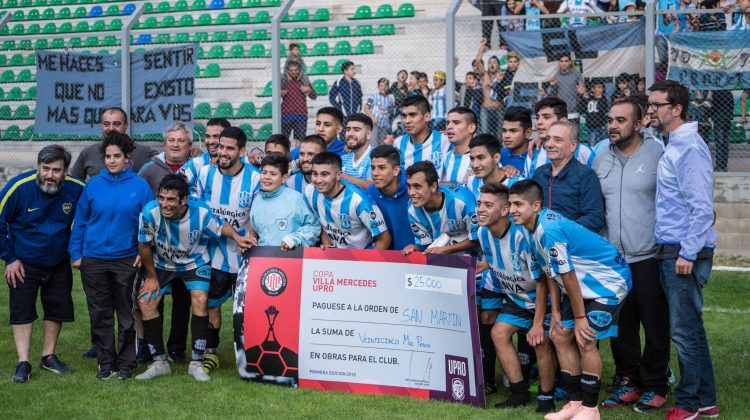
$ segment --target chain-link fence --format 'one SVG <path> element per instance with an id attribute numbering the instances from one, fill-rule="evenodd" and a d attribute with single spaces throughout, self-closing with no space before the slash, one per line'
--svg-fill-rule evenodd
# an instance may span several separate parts
<path id="1" fill-rule="evenodd" d="M 657 79 L 666 77 L 671 44 L 667 33 L 721 30 L 721 13 L 725 28 L 746 29 L 737 33 L 747 38 L 746 20 L 733 11 L 676 10 L 642 11 L 639 2 L 623 2 L 623 12 L 603 13 L 588 2 L 583 9 L 570 2 L 508 1 L 498 10 L 462 4 L 457 14 L 454 30 L 449 30 L 445 11 L 433 2 L 364 5 L 357 2 L 294 1 L 278 30 L 280 49 L 275 63 L 272 52 L 273 18 L 285 4 L 275 0 L 179 1 L 97 4 L 59 4 L 40 6 L 27 0 L 6 2 L 0 28 L 0 163 L 7 176 L 34 165 L 37 150 L 50 142 L 64 141 L 74 153 L 93 140 L 64 135 L 42 136 L 34 134 L 35 90 L 35 47 L 121 54 L 123 35 L 131 39 L 130 51 L 195 42 L 200 43 L 194 110 L 195 138 L 202 139 L 207 119 L 220 116 L 241 127 L 252 141 L 261 142 L 277 130 L 289 134 L 293 141 L 314 132 L 317 109 L 334 104 L 346 115 L 357 110 L 372 115 L 384 141 L 400 133 L 398 105 L 408 94 L 422 94 L 431 101 L 435 124 L 453 103 L 471 107 L 479 117 L 479 130 L 501 136 L 504 111 L 511 106 L 532 107 L 546 96 L 558 96 L 564 100 L 569 118 L 581 122 L 582 142 L 592 146 L 606 138 L 606 112 L 614 99 L 643 91 L 650 70 Z M 742 80 L 721 89 L 692 89 L 691 117 L 699 124 L 717 159 L 717 170 L 750 171 L 746 118 L 747 91 L 737 88 Z M 735 65 L 719 58 L 713 60 L 713 74 L 730 74 Z M 121 30 L 131 15 L 141 4 L 145 11 L 131 31 Z M 274 101 L 273 68 L 279 68 L 279 102 Z M 451 38 L 455 46 L 454 68 L 445 68 Z M 648 65 L 651 45 L 656 53 L 653 67 Z M 157 141 L 159 136 L 146 136 L 138 141 Z M 387 79 L 387 90 L 381 91 L 381 79 Z M 611 6 L 597 3 L 602 11 Z M 652 17 L 653 31 L 646 23 Z"/>

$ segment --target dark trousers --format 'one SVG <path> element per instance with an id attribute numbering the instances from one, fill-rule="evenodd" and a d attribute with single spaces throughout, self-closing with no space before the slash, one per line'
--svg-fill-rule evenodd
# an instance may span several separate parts
<path id="1" fill-rule="evenodd" d="M 482 16 L 498 16 L 502 15 L 502 7 L 504 2 L 490 0 L 486 0 L 481 3 L 481 12 Z M 482 36 L 490 43 L 493 27 L 495 21 L 491 20 L 482 20 Z M 497 20 L 498 32 L 502 45 L 502 35 L 499 34 L 503 31 L 502 22 L 503 21 Z"/>
<path id="2" fill-rule="evenodd" d="M 92 341 L 97 353 L 98 365 L 104 370 L 132 372 L 137 367 L 135 345 L 135 323 L 133 313 L 133 290 L 135 279 L 138 269 L 132 266 L 136 257 L 125 258 L 116 260 L 103 260 L 83 257 L 80 268 L 83 285 L 87 300 L 90 319 Z M 115 345 L 114 316 L 117 312 L 118 332 L 117 345 Z"/>
<path id="3" fill-rule="evenodd" d="M 187 341 L 190 318 L 191 298 L 189 292 L 182 281 L 177 281 L 172 283 L 172 313 L 169 337 L 167 343 L 167 351 L 173 353 L 184 354 L 187 347 Z M 163 308 L 161 308 L 160 313 L 164 313 Z M 161 304 L 165 301 L 162 299 Z"/>
<path id="4" fill-rule="evenodd" d="M 611 339 L 610 343 L 616 367 L 616 375 L 627 377 L 645 391 L 653 391 L 662 396 L 668 392 L 667 373 L 670 347 L 669 310 L 666 297 L 660 281 L 660 261 L 653 258 L 630 264 L 632 277 L 632 288 L 626 298 L 619 317 L 618 337 Z M 640 328 L 643 324 L 645 344 L 641 352 Z"/>
<path id="5" fill-rule="evenodd" d="M 282 120 L 282 133 L 291 139 L 293 138 L 299 141 L 306 136 L 307 124 L 307 118 L 303 119 L 291 120 Z"/>

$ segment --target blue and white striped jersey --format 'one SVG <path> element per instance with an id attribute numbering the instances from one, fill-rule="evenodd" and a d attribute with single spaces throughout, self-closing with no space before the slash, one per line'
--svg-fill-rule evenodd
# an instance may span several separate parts
<path id="1" fill-rule="evenodd" d="M 139 243 L 150 243 L 156 268 L 169 271 L 185 272 L 209 264 L 209 241 L 217 239 L 221 236 L 223 221 L 215 216 L 210 208 L 200 200 L 190 197 L 187 201 L 187 210 L 181 219 L 177 220 L 165 219 L 161 213 L 157 200 L 150 201 L 142 210 L 139 219 Z"/>
<path id="2" fill-rule="evenodd" d="M 621 256 L 615 247 L 599 235 L 549 209 L 542 209 L 538 214 L 536 229 L 528 240 L 539 258 L 539 263 L 545 270 L 548 276 L 553 277 L 564 293 L 566 292 L 560 275 L 574 270 L 584 299 L 591 299 L 607 305 L 616 305 L 625 298 L 631 286 L 631 274 L 625 258 Z M 524 234 L 529 235 L 527 230 Z"/>
<path id="3" fill-rule="evenodd" d="M 346 182 L 341 183 L 345 186 L 335 198 L 329 198 L 322 194 L 312 185 L 307 186 L 304 193 L 306 201 L 321 223 L 322 228 L 334 246 L 339 248 L 360 249 L 372 249 L 374 242 L 374 238 L 386 231 L 387 227 L 381 211 L 366 192 L 353 185 Z"/>
<path id="4" fill-rule="evenodd" d="M 448 152 L 445 155 L 442 167 L 442 172 L 440 172 L 440 182 L 447 183 L 451 183 L 464 184 L 467 178 L 472 172 L 470 164 L 470 156 L 468 151 L 463 154 L 455 154 L 453 145 L 450 145 Z"/>
<path id="5" fill-rule="evenodd" d="M 476 225 L 476 217 L 475 213 L 476 201 L 469 190 L 464 187 L 455 185 L 440 186 L 438 191 L 444 194 L 442 208 L 430 213 L 423 208 L 416 208 L 410 203 L 408 209 L 409 222 L 417 245 L 424 246 L 429 245 L 443 233 L 449 234 L 450 239 L 449 246 L 461 242 L 469 237 L 472 224 Z"/>
<path id="6" fill-rule="evenodd" d="M 207 165 L 210 165 L 211 159 L 209 152 L 205 152 L 198 156 L 188 160 L 178 171 L 177 173 L 183 174 L 186 178 L 191 188 L 191 193 L 194 188 L 197 181 L 198 174 L 201 168 Z"/>
<path id="7" fill-rule="evenodd" d="M 204 201 L 212 210 L 214 215 L 230 224 L 240 235 L 245 235 L 250 217 L 250 209 L 255 195 L 260 188 L 260 174 L 254 167 L 244 164 L 242 169 L 234 176 L 224 175 L 218 167 L 211 165 L 203 166 L 199 171 L 194 193 L 197 198 Z M 233 240 L 223 236 L 215 241 L 211 241 L 209 248 L 212 268 L 229 273 L 237 273 L 241 258 L 237 251 L 237 243 Z"/>
<path id="8" fill-rule="evenodd" d="M 509 230 L 500 238 L 493 236 L 488 227 L 482 226 L 478 228 L 478 237 L 482 250 L 483 257 L 490 265 L 492 272 L 489 278 L 490 284 L 485 283 L 483 288 L 500 293 L 504 293 L 516 304 L 520 307 L 533 310 L 535 305 L 537 279 L 541 276 L 540 267 L 530 250 L 526 237 L 523 233 L 523 229 L 510 222 Z"/>
<path id="9" fill-rule="evenodd" d="M 434 163 L 439 175 L 442 170 L 442 164 L 444 156 L 448 151 L 450 144 L 446 136 L 445 139 L 440 132 L 433 130 L 428 138 L 422 144 L 412 144 L 410 134 L 405 134 L 395 139 L 393 146 L 400 150 L 401 169 L 404 170 L 415 163 L 428 160 Z"/>
<path id="10" fill-rule="evenodd" d="M 534 151 L 533 158 L 527 156 L 525 164 L 524 174 L 526 178 L 531 179 L 536 169 L 550 162 L 547 156 L 546 150 L 543 148 Z M 579 144 L 574 153 L 574 158 L 590 168 L 592 165 L 595 157 L 595 153 L 591 147 L 579 143 Z"/>
<path id="11" fill-rule="evenodd" d="M 431 115 L 432 119 L 439 120 L 445 120 L 447 115 L 447 109 L 445 87 L 434 90 L 429 96 L 429 101 L 431 108 Z"/>
<path id="12" fill-rule="evenodd" d="M 480 194 L 480 190 L 484 183 L 484 179 L 471 175 L 464 186 L 471 191 L 477 201 Z M 519 174 L 512 178 L 505 177 L 505 178 L 501 183 L 509 188 L 518 181 L 526 179 L 522 174 Z"/>
<path id="13" fill-rule="evenodd" d="M 371 161 L 370 154 L 372 147 L 368 145 L 365 152 L 362 156 L 359 161 L 355 161 L 355 154 L 353 151 L 345 154 L 341 157 L 342 161 L 342 171 L 346 174 L 355 177 L 367 180 L 371 178 L 371 167 L 370 165 Z"/>
<path id="14" fill-rule="evenodd" d="M 286 186 L 302 194 L 303 194 L 306 188 L 309 184 L 306 179 L 302 172 L 298 172 L 293 175 L 289 177 L 286 183 Z"/>

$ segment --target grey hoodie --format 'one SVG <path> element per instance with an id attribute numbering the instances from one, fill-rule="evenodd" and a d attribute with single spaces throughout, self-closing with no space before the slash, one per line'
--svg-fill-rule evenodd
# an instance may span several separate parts
<path id="1" fill-rule="evenodd" d="M 656 177 L 658 163 L 665 149 L 661 143 L 651 138 L 646 138 L 641 146 L 623 165 L 611 144 L 595 156 L 592 168 L 599 179 L 605 202 L 605 221 L 604 235 L 624 255 L 628 263 L 635 263 L 654 256 L 657 248 L 655 239 Z"/>
<path id="2" fill-rule="evenodd" d="M 155 198 L 158 198 L 158 187 L 164 177 L 169 174 L 173 173 L 170 167 L 166 164 L 164 154 L 163 152 L 157 155 L 152 157 L 150 161 L 143 165 L 138 173 L 138 175 L 146 180 L 151 188 Z"/>

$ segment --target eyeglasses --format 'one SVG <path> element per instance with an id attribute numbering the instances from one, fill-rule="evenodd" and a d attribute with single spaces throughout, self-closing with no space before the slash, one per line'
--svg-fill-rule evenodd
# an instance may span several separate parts
<path id="1" fill-rule="evenodd" d="M 667 102 L 660 102 L 662 103 L 656 102 L 650 102 L 648 103 L 647 104 L 647 109 L 651 109 L 652 108 L 656 111 L 658 111 L 659 107 L 668 105 L 672 105 L 671 103 Z"/>

